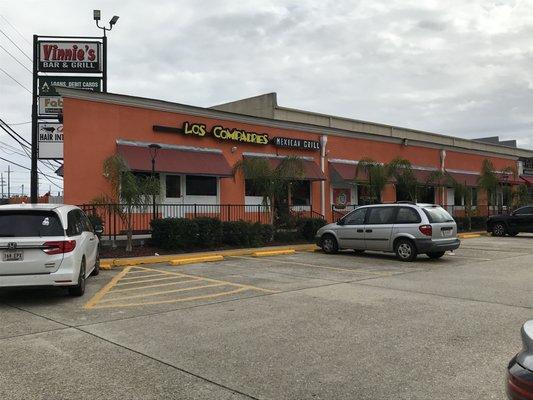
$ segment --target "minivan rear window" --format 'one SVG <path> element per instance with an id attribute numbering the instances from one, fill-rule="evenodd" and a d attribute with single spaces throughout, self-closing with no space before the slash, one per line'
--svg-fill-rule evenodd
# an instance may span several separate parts
<path id="1" fill-rule="evenodd" d="M 57 214 L 49 211 L 27 211 L 12 210 L 8 211 L 0 211 L 0 237 L 37 237 L 64 236 L 64 231 L 61 222 Z"/>
<path id="2" fill-rule="evenodd" d="M 430 223 L 437 223 L 454 222 L 454 220 L 450 214 L 446 210 L 439 206 L 427 206 L 422 208 L 428 219 Z"/>

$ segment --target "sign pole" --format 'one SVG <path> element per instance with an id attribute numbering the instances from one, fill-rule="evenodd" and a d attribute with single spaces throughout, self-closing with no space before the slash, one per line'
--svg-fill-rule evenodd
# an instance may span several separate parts
<path id="1" fill-rule="evenodd" d="M 107 38 L 105 34 L 105 29 L 104 31 L 104 35 L 102 39 L 103 40 L 102 44 L 103 50 L 103 58 L 102 62 L 103 62 L 102 72 L 103 88 L 103 92 L 106 93 L 107 91 Z"/>
<path id="2" fill-rule="evenodd" d="M 30 185 L 31 189 L 30 198 L 31 203 L 38 203 L 38 173 L 37 169 L 38 149 L 38 139 L 37 116 L 37 86 L 38 74 L 37 70 L 38 62 L 38 36 L 33 34 L 33 77 L 32 100 L 32 120 L 31 153 L 31 168 Z"/>

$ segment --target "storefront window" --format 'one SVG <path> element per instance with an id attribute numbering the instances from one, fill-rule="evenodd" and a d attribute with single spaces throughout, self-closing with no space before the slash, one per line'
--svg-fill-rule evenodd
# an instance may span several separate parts
<path id="1" fill-rule="evenodd" d="M 460 206 L 464 205 L 463 201 L 463 197 L 460 195 L 459 194 L 457 190 L 455 190 L 454 193 L 454 205 L 456 206 Z"/>
<path id="2" fill-rule="evenodd" d="M 257 185 L 254 185 L 253 181 L 249 179 L 245 179 L 245 196 L 249 196 L 262 197 L 262 193 L 258 190 Z"/>
<path id="3" fill-rule="evenodd" d="M 186 175 L 186 194 L 190 196 L 190 195 L 203 196 L 217 196 L 217 177 L 196 176 L 192 175 Z"/>
<path id="4" fill-rule="evenodd" d="M 181 177 L 178 175 L 166 175 L 166 197 L 169 198 L 177 198 L 181 197 L 181 187 L 180 189 L 181 181 Z"/>
<path id="5" fill-rule="evenodd" d="M 358 192 L 357 199 L 357 205 L 363 205 L 374 204 L 376 201 L 373 197 L 369 186 L 364 184 L 358 184 L 357 187 L 357 194 Z"/>
<path id="6" fill-rule="evenodd" d="M 292 182 L 291 191 L 291 195 L 292 205 L 299 206 L 309 206 L 311 203 L 310 199 L 311 185 L 310 181 L 304 180 L 296 181 Z"/>
<path id="7" fill-rule="evenodd" d="M 137 182 L 137 186 L 140 187 L 147 187 L 144 184 L 146 180 L 151 178 L 151 173 L 141 172 L 133 172 L 133 174 Z M 159 175 L 157 172 L 154 176 L 156 180 L 159 180 Z"/>
<path id="8" fill-rule="evenodd" d="M 417 202 L 422 203 L 428 203 L 433 204 L 435 201 L 435 188 L 431 186 L 422 186 L 418 188 Z"/>
<path id="9" fill-rule="evenodd" d="M 471 192 L 471 204 L 472 206 L 476 206 L 478 201 L 478 193 L 477 188 L 473 187 L 470 188 Z"/>

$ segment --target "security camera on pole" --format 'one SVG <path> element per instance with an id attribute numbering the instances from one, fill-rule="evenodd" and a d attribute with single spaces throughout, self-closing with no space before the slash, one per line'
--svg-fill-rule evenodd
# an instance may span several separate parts
<path id="1" fill-rule="evenodd" d="M 115 16 L 109 21 L 109 28 L 99 26 L 100 10 L 95 10 L 93 16 L 98 27 L 104 31 L 103 37 L 54 36 L 33 35 L 33 76 L 31 166 L 31 202 L 35 204 L 38 200 L 38 160 L 44 159 L 51 160 L 63 160 L 63 100 L 55 88 L 62 87 L 96 91 L 107 91 L 107 45 L 106 32 L 112 29 L 119 17 Z"/>

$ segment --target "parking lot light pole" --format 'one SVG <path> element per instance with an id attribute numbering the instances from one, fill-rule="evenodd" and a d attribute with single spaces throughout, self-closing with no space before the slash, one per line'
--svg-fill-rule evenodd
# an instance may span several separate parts
<path id="1" fill-rule="evenodd" d="M 102 71 L 103 77 L 102 82 L 103 80 L 102 86 L 103 92 L 107 92 L 107 41 L 106 32 L 112 30 L 113 26 L 118 22 L 119 16 L 113 16 L 109 22 L 109 29 L 105 25 L 100 27 L 99 22 L 101 19 L 101 10 L 93 10 L 93 18 L 95 22 L 97 27 L 103 31 L 102 43 L 103 49 L 103 55 L 102 59 L 103 65 Z"/>
<path id="2" fill-rule="evenodd" d="M 155 176 L 155 163 L 158 151 L 162 147 L 158 144 L 153 143 L 153 144 L 148 145 L 151 158 L 151 179 L 153 180 Z M 153 211 L 152 219 L 155 220 L 156 218 L 156 207 L 155 192 L 153 192 L 152 195 L 152 207 L 153 205 L 152 213 Z"/>

